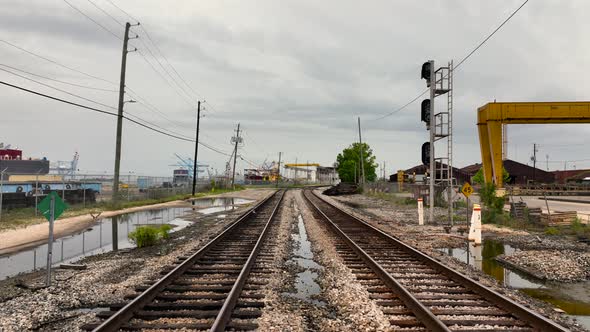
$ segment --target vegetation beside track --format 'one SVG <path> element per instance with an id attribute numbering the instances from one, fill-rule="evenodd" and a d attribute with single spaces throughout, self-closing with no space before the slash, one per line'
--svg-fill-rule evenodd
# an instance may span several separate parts
<path id="1" fill-rule="evenodd" d="M 68 209 L 61 215 L 60 219 L 89 214 L 96 214 L 106 211 L 115 211 L 135 207 L 151 205 L 192 198 L 193 196 L 189 194 L 167 196 L 156 199 L 148 199 L 133 201 L 121 201 L 117 203 L 106 201 L 93 203 L 70 205 Z M 0 222 L 0 232 L 12 229 L 23 228 L 32 225 L 46 222 L 44 217 L 39 213 L 36 217 L 34 207 L 22 208 L 2 211 L 2 218 Z M 236 186 L 236 190 L 215 188 L 207 191 L 197 193 L 194 197 L 198 198 L 202 197 L 230 192 L 244 190 L 243 186 Z"/>

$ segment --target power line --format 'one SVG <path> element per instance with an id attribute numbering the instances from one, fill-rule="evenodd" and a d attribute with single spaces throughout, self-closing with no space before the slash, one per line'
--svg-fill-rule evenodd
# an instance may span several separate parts
<path id="1" fill-rule="evenodd" d="M 135 92 L 130 91 L 126 91 L 126 93 L 130 96 L 135 99 L 137 99 L 137 103 L 141 105 L 143 107 L 155 113 L 162 118 L 166 120 L 175 127 L 182 130 L 185 130 L 185 128 L 181 128 L 182 124 L 171 119 L 163 112 L 148 101 L 143 98 L 135 93 Z"/>
<path id="2" fill-rule="evenodd" d="M 411 100 L 399 108 L 393 111 L 375 119 L 373 120 L 379 120 L 390 116 L 401 111 L 407 107 L 412 104 L 421 97 L 429 91 L 429 89 L 426 89 L 421 93 Z"/>
<path id="3" fill-rule="evenodd" d="M 168 70 L 154 54 L 150 49 L 146 42 L 141 39 L 138 40 L 145 46 L 145 48 L 151 56 L 160 66 L 164 71 L 181 90 L 191 99 L 191 94 L 187 92 L 183 86 L 179 83 L 177 81 L 174 77 Z M 95 3 L 91 0 L 86 0 L 89 2 L 96 8 L 98 9 L 118 24 L 122 26 L 124 25 L 107 11 L 102 8 Z M 158 52 L 165 58 L 162 53 L 144 28 L 140 26 L 145 33 L 148 38 L 152 43 L 155 47 Z M 137 21 L 133 16 L 127 15 L 133 20 Z M 180 76 L 172 66 L 168 63 L 171 68 Z M 191 100 L 191 103 L 198 101 L 198 97 L 196 100 Z M 111 2 L 112 6 L 115 4 Z M 140 54 L 143 56 L 145 55 L 142 53 Z M 118 6 L 117 8 L 121 10 Z"/>
<path id="4" fill-rule="evenodd" d="M 191 92 L 199 99 L 199 94 L 184 78 L 169 61 L 156 42 L 151 36 L 147 29 L 143 25 L 139 27 L 143 30 L 143 31 L 148 39 L 154 47 L 157 52 L 164 60 L 167 64 L 178 77 Z M 111 0 L 107 0 L 109 3 L 131 19 L 137 21 L 137 19 L 129 13 L 117 5 Z M 181 84 L 179 84 L 175 81 L 180 88 L 186 93 L 190 96 L 190 94 L 185 91 Z M 172 75 L 166 71 L 171 78 L 174 76 Z M 214 107 L 210 107 L 215 111 L 218 111 Z M 144 43 L 147 49 L 149 47 Z M 161 63 L 159 64 L 164 68 Z"/>
<path id="5" fill-rule="evenodd" d="M 454 66 L 453 71 L 454 71 L 460 66 L 480 48 L 497 32 L 522 8 L 527 4 L 529 0 L 525 0 L 522 4 L 507 17 L 499 26 L 480 43 L 466 56 L 461 60 L 460 60 L 458 64 Z M 417 96 L 401 107 L 387 114 L 382 116 L 373 120 L 379 120 L 392 115 L 399 112 L 417 100 L 427 92 L 430 90 L 427 89 Z"/>
<path id="6" fill-rule="evenodd" d="M 104 114 L 114 116 L 118 116 L 118 114 L 113 112 L 103 110 L 93 107 L 66 100 L 61 98 L 56 97 L 32 90 L 19 86 L 2 81 L 0 81 L 0 84 L 33 94 L 46 98 L 50 99 L 85 109 Z M 123 114 L 123 118 L 142 127 L 161 134 L 174 138 L 185 141 L 191 142 L 195 143 L 195 140 L 186 138 L 157 129 L 143 123 L 137 120 L 132 119 L 124 115 Z M 198 143 L 213 151 L 224 155 L 229 156 L 229 154 L 224 152 L 205 143 L 200 142 Z M 135 117 L 144 121 L 142 118 Z"/>
<path id="7" fill-rule="evenodd" d="M 187 87 L 198 97 L 199 95 L 186 81 L 175 68 L 168 60 L 167 58 L 155 42 L 151 37 L 147 30 L 146 30 L 144 26 L 141 26 L 141 28 L 145 33 L 149 40 L 153 45 L 158 52 L 163 58 L 170 67 Z"/>
<path id="8" fill-rule="evenodd" d="M 121 26 L 124 27 L 124 24 L 122 23 L 105 10 L 99 6 L 94 2 L 91 0 L 86 0 L 90 3 L 96 8 L 109 17 L 116 23 Z"/>
<path id="9" fill-rule="evenodd" d="M 114 36 L 116 38 L 122 41 L 123 41 L 123 39 L 115 33 L 101 24 L 97 21 L 92 18 L 88 15 L 83 12 L 83 11 L 76 7 L 66 0 L 62 0 L 72 8 L 82 15 L 110 34 Z"/>
<path id="10" fill-rule="evenodd" d="M 134 18 L 134 17 L 124 10 L 118 6 L 110 0 L 107 0 L 110 4 L 122 12 L 130 18 L 137 22 L 138 22 L 138 20 Z"/>
<path id="11" fill-rule="evenodd" d="M 109 92 L 118 92 L 117 90 L 100 88 L 82 85 L 64 81 L 37 74 L 24 70 L 11 66 L 3 64 L 0 64 L 0 66 L 6 67 L 17 71 L 31 75 L 37 77 L 60 83 L 69 85 L 81 88 L 95 90 Z"/>
<path id="12" fill-rule="evenodd" d="M 137 51 L 148 65 L 150 66 L 153 71 L 157 73 L 160 78 L 165 81 L 172 90 L 185 101 L 188 105 L 193 106 L 192 101 L 187 101 L 187 97 L 179 93 L 177 89 L 173 87 L 170 83 L 155 67 L 147 58 L 139 48 Z"/>
<path id="13" fill-rule="evenodd" d="M 454 66 L 454 70 L 455 70 L 472 55 L 484 44 L 498 31 L 514 16 L 517 12 L 527 4 L 529 0 L 526 0 L 514 11 L 489 35 L 478 45 L 466 56 L 456 65 Z"/>
<path id="14" fill-rule="evenodd" d="M 108 83 L 112 85 L 118 86 L 118 84 L 112 81 L 93 75 L 72 67 L 63 64 L 47 57 L 28 50 L 21 47 L 5 40 L 0 39 L 0 41 L 7 45 L 33 56 L 53 64 L 60 67 L 96 80 Z M 161 111 L 151 103 L 144 97 L 130 87 L 126 85 L 126 93 L 135 95 L 132 97 L 142 102 L 142 104 L 149 105 L 150 108 L 154 109 L 157 113 L 161 113 L 165 117 L 163 112 Z M 53 80 L 61 83 L 75 85 L 72 83 L 68 83 L 56 80 Z M 113 90 L 103 89 L 106 91 L 111 91 L 116 92 L 119 90 Z M 27 72 L 29 74 L 42 77 L 42 76 L 35 74 Z M 19 70 L 13 67 L 11 67 L 12 69 Z M 51 78 L 44 77 L 43 78 L 49 79 Z M 98 87 L 93 89 L 99 89 Z"/>
<path id="15" fill-rule="evenodd" d="M 162 64 L 160 61 L 153 53 L 147 45 L 141 38 L 140 41 L 145 47 L 145 48 L 151 56 L 159 65 L 170 78 L 183 93 L 189 98 L 191 105 L 194 101 L 195 103 L 199 100 L 192 100 L 191 97 L 190 93 L 187 92 L 176 80 L 170 73 Z M 171 84 L 168 85 L 172 88 L 175 89 Z M 162 75 L 162 79 L 166 79 L 163 76 Z M 144 56 L 141 52 L 140 55 Z M 155 70 L 154 66 L 152 68 Z M 169 83 L 167 80 L 167 83 Z"/>
<path id="16" fill-rule="evenodd" d="M 109 83 L 113 85 L 117 86 L 118 84 L 112 81 L 96 76 L 92 75 L 71 67 L 67 66 L 56 61 L 40 55 L 9 42 L 5 40 L 0 39 L 0 41 L 10 46 L 20 50 L 36 57 L 44 60 L 61 67 L 75 72 L 94 79 Z"/>
<path id="17" fill-rule="evenodd" d="M 69 95 L 78 98 L 82 99 L 86 101 L 94 103 L 108 108 L 116 110 L 117 108 L 85 97 L 57 88 L 47 84 L 27 77 L 13 72 L 12 71 L 0 68 L 0 71 L 3 71 L 25 79 L 55 90 Z"/>

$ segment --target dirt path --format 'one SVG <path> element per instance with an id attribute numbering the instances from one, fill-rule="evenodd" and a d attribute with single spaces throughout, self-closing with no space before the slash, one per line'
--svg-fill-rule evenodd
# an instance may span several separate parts
<path id="1" fill-rule="evenodd" d="M 89 214 L 74 217 L 59 219 L 54 226 L 54 235 L 55 239 L 76 233 L 89 227 L 101 218 L 108 218 L 119 215 L 147 210 L 153 210 L 174 207 L 190 207 L 187 201 L 178 200 L 169 202 L 142 206 L 113 211 L 106 211 L 102 212 L 97 216 L 93 216 Z M 3 255 L 20 251 L 25 249 L 34 247 L 47 242 L 48 236 L 48 223 L 42 223 L 19 229 L 10 230 L 0 233 L 0 255 Z M 232 192 L 216 195 L 207 196 L 197 198 L 200 199 L 214 197 L 234 197 L 257 200 L 261 199 L 274 190 L 267 189 L 249 189 L 238 192 Z"/>

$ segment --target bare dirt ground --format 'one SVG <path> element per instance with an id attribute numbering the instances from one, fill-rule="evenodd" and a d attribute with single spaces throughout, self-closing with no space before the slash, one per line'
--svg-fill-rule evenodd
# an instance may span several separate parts
<path id="1" fill-rule="evenodd" d="M 507 288 L 500 285 L 495 280 L 481 271 L 454 258 L 446 255 L 436 249 L 442 247 L 465 246 L 462 234 L 453 233 L 451 237 L 439 226 L 418 226 L 417 217 L 417 207 L 411 206 L 395 206 L 388 202 L 375 198 L 362 195 L 334 196 L 323 196 L 324 199 L 331 202 L 352 214 L 379 228 L 389 234 L 398 238 L 447 265 L 471 277 L 485 285 L 529 307 L 575 331 L 586 331 L 565 315 L 555 310 L 551 305 L 528 296 L 514 289 Z M 521 232 L 504 231 L 494 236 L 509 237 L 524 236 Z M 436 209 L 435 214 L 444 214 L 447 210 L 441 209 Z M 315 191 L 321 193 L 321 188 Z M 488 231 L 493 229 L 488 227 Z"/>
<path id="2" fill-rule="evenodd" d="M 89 214 L 73 217 L 60 219 L 54 224 L 54 235 L 56 239 L 65 236 L 76 233 L 89 227 L 93 224 L 100 218 L 107 218 L 128 213 L 146 210 L 188 206 L 187 201 L 178 200 L 169 202 L 136 207 L 113 211 L 104 211 L 97 216 L 93 216 Z M 23 228 L 0 232 L 0 255 L 3 255 L 40 245 L 46 242 L 48 237 L 48 223 L 42 223 Z M 200 197 L 198 199 L 213 197 L 231 197 L 258 200 L 264 197 L 274 190 L 270 189 L 247 189 L 239 192 L 231 192 L 215 195 Z"/>
<path id="3" fill-rule="evenodd" d="M 43 330 L 58 330 L 77 331 L 81 325 L 94 321 L 96 311 L 104 310 L 108 304 L 124 302 L 124 295 L 133 292 L 134 287 L 159 277 L 159 272 L 166 266 L 173 264 L 177 257 L 184 256 L 197 250 L 221 231 L 229 223 L 249 207 L 244 206 L 230 212 L 224 211 L 227 216 L 221 220 L 216 214 L 204 216 L 195 212 L 184 219 L 195 221 L 191 226 L 171 234 L 169 240 L 153 247 L 112 252 L 85 258 L 79 262 L 88 266 L 84 271 L 61 270 L 57 268 L 54 272 L 54 281 L 51 287 L 43 289 L 45 274 L 43 270 L 0 281 L 0 331 Z M 258 192 L 242 196 L 247 198 L 264 197 L 273 191 L 263 191 L 265 195 Z"/>

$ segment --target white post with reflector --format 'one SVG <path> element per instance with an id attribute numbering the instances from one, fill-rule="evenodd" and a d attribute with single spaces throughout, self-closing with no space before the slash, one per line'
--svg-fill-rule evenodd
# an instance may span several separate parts
<path id="1" fill-rule="evenodd" d="M 418 198 L 418 213 L 419 225 L 424 225 L 424 215 L 423 204 L 423 200 L 422 198 Z"/>
<path id="2" fill-rule="evenodd" d="M 468 238 L 469 241 L 474 241 L 474 244 L 478 245 L 482 243 L 482 239 L 481 230 L 482 227 L 481 222 L 481 209 L 479 204 L 473 204 L 473 210 Z"/>

